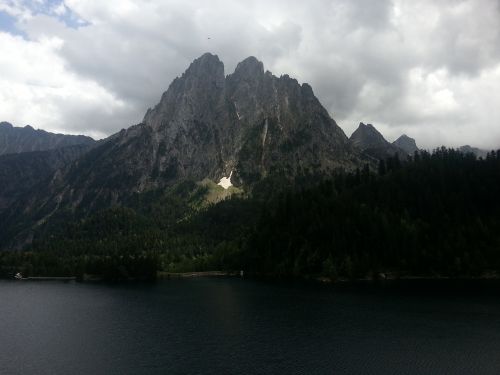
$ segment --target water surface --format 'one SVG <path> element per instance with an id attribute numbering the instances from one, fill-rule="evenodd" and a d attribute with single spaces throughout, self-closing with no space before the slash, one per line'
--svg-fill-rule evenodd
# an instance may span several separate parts
<path id="1" fill-rule="evenodd" d="M 125 284 L 117 285 L 50 282 L 0 282 L 0 374 L 277 374 L 496 374 L 500 371 L 500 288 L 484 286 L 441 288 L 431 285 L 415 288 L 362 287 L 336 288 L 315 286 L 272 284 L 248 280 L 217 278 L 164 281 L 154 284 Z"/>

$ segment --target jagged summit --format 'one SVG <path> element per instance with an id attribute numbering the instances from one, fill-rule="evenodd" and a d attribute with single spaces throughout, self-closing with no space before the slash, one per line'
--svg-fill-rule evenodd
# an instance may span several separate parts
<path id="1" fill-rule="evenodd" d="M 371 124 L 365 124 L 362 122 L 360 122 L 359 127 L 351 134 L 350 140 L 353 145 L 362 149 L 366 149 L 372 147 L 377 147 L 388 143 L 380 132 Z"/>
<path id="2" fill-rule="evenodd" d="M 379 159 L 383 159 L 398 154 L 403 155 L 408 154 L 398 147 L 388 142 L 378 130 L 371 124 L 365 124 L 361 122 L 356 130 L 352 134 L 349 140 L 352 145 L 362 151 L 367 155 Z"/>
<path id="3" fill-rule="evenodd" d="M 200 78 L 204 78 L 206 76 L 219 76 L 221 72 L 224 76 L 224 64 L 220 60 L 218 56 L 210 53 L 206 53 L 201 56 L 193 61 L 185 72 L 184 72 L 182 76 L 194 75 Z"/>
<path id="4" fill-rule="evenodd" d="M 413 156 L 414 152 L 419 150 L 419 148 L 417 147 L 415 139 L 414 139 L 410 137 L 405 134 L 402 134 L 397 140 L 393 142 L 393 146 L 394 145 L 400 148 L 406 152 L 408 154 Z"/>
<path id="5" fill-rule="evenodd" d="M 249 183 L 267 175 L 272 164 L 283 161 L 276 157 L 271 159 L 270 150 L 276 153 L 281 144 L 302 146 L 310 141 L 300 141 L 295 132 L 316 133 L 309 139 L 324 145 L 318 148 L 325 155 L 314 155 L 322 162 L 316 163 L 318 169 L 351 164 L 345 158 L 348 146 L 346 136 L 330 117 L 314 95 L 309 84 L 299 85 L 297 81 L 285 75 L 278 78 L 269 72 L 264 73 L 264 64 L 252 55 L 239 63 L 234 72 L 225 77 L 223 64 L 216 55 L 208 53 L 196 59 L 182 75 L 174 80 L 157 105 L 144 116 L 144 124 L 154 129 L 156 142 L 163 143 L 170 158 L 165 157 L 162 162 L 170 166 L 160 167 L 175 170 L 180 175 L 201 178 L 207 177 L 216 180 L 228 175 L 234 170 L 234 180 L 242 184 Z M 287 162 L 291 173 L 296 173 L 299 161 L 295 157 Z M 306 160 L 311 150 L 304 150 Z M 251 155 L 251 162 L 245 159 Z"/>
<path id="6" fill-rule="evenodd" d="M 243 77 L 254 78 L 262 76 L 264 73 L 264 67 L 263 63 L 253 56 L 251 56 L 238 63 L 233 75 Z"/>
<path id="7" fill-rule="evenodd" d="M 223 95 L 225 83 L 224 69 L 224 65 L 217 56 L 209 53 L 206 53 L 193 61 L 185 72 L 171 83 L 168 89 L 162 96 L 160 101 L 153 109 L 149 109 L 144 118 L 143 122 L 157 130 L 168 128 L 167 138 L 175 138 L 180 130 L 187 127 L 190 122 L 197 121 L 214 121 L 212 108 L 218 106 L 218 102 Z"/>

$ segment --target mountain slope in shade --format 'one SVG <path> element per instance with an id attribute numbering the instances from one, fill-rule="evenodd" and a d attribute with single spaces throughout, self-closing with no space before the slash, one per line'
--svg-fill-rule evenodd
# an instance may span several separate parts
<path id="1" fill-rule="evenodd" d="M 83 155 L 92 146 L 86 145 L 75 145 L 49 150 L 0 155 L 0 213 L 16 201 L 20 199 L 25 195 L 32 193 L 32 189 L 41 184 L 48 184 L 55 171 L 62 168 Z"/>
<path id="2" fill-rule="evenodd" d="M 76 145 L 89 145 L 95 142 L 92 138 L 81 135 L 70 135 L 50 133 L 40 129 L 36 130 L 28 125 L 24 127 L 15 127 L 11 124 L 7 122 L 0 122 L 0 155 L 16 153 L 47 150 Z"/>
<path id="3" fill-rule="evenodd" d="M 377 129 L 373 125 L 369 124 L 360 123 L 358 128 L 354 131 L 349 139 L 352 146 L 362 151 L 364 154 L 377 159 L 383 159 L 394 156 L 396 154 L 401 155 L 399 156 L 407 155 L 406 151 L 405 151 L 393 144 L 389 143 Z"/>
<path id="4" fill-rule="evenodd" d="M 392 143 L 394 146 L 398 147 L 406 152 L 408 154 L 413 156 L 414 152 L 419 150 L 419 148 L 417 147 L 415 139 L 409 137 L 405 134 L 401 135 L 397 140 Z"/>

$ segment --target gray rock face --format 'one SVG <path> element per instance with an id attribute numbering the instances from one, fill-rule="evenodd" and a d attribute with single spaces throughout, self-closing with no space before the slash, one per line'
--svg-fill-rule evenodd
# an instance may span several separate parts
<path id="1" fill-rule="evenodd" d="M 199 180 L 207 178 L 217 181 L 233 172 L 232 179 L 233 184 L 248 187 L 276 170 L 291 175 L 304 170 L 319 172 L 341 167 L 349 169 L 354 168 L 358 160 L 344 133 L 330 117 L 314 95 L 310 85 L 300 84 L 286 75 L 279 78 L 263 70 L 263 64 L 253 57 L 248 58 L 240 63 L 233 74 L 225 77 L 223 64 L 216 55 L 206 54 L 194 61 L 182 76 L 175 79 L 154 108 L 148 110 L 142 123 L 116 134 L 103 144 L 90 152 L 74 166 L 74 171 L 67 174 L 75 178 L 62 177 L 61 183 L 74 186 L 71 201 L 76 202 L 84 200 L 83 195 L 93 190 L 96 196 L 104 195 L 113 200 L 124 192 L 138 192 L 167 185 L 184 178 Z"/>
<path id="2" fill-rule="evenodd" d="M 352 146 L 362 151 L 367 156 L 378 159 L 383 159 L 394 156 L 396 154 L 403 156 L 407 155 L 407 152 L 396 146 L 388 142 L 378 130 L 372 124 L 365 125 L 364 123 L 360 123 L 358 128 L 351 136 L 349 140 Z"/>
<path id="3" fill-rule="evenodd" d="M 419 148 L 417 147 L 415 139 L 411 138 L 406 135 L 404 134 L 401 136 L 395 141 L 392 143 L 397 147 L 398 147 L 406 152 L 408 154 L 413 156 L 414 152 L 419 150 Z"/>
<path id="4" fill-rule="evenodd" d="M 15 127 L 11 124 L 7 122 L 0 122 L 0 155 L 16 153 L 47 150 L 76 145 L 89 145 L 95 142 L 92 138 L 80 135 L 75 136 L 73 135 L 55 134 L 41 130 L 36 130 L 28 125 L 23 128 L 19 127 Z"/>

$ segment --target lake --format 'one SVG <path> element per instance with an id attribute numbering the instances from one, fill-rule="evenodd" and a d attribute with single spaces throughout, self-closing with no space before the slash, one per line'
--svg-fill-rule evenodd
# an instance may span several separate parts
<path id="1" fill-rule="evenodd" d="M 194 279 L 163 281 L 153 284 L 96 284 L 52 282 L 0 281 L 0 374 L 329 374 L 500 374 L 500 286 L 473 282 L 449 285 L 435 282 L 412 282 L 388 286 L 368 286 L 358 285 L 342 287 L 269 283 L 233 278 L 200 278 Z"/>

